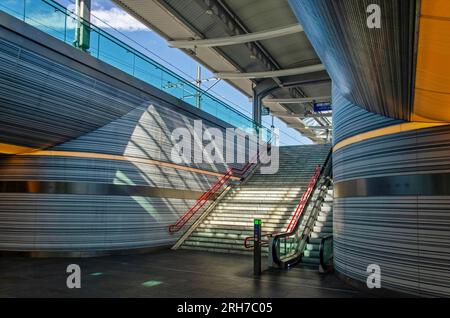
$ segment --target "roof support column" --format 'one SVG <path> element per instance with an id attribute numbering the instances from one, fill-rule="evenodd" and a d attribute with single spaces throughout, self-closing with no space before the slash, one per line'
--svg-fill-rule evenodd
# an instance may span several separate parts
<path id="1" fill-rule="evenodd" d="M 90 47 L 90 28 L 91 4 L 91 0 L 76 0 L 76 14 L 79 18 L 78 25 L 76 31 L 74 45 L 84 51 L 87 51 Z"/>
<path id="2" fill-rule="evenodd" d="M 275 81 L 271 79 L 266 79 L 256 84 L 253 88 L 253 100 L 252 98 L 253 106 L 253 120 L 258 124 L 262 124 L 262 113 L 261 109 L 262 105 L 262 100 L 269 94 L 275 90 L 279 89 L 279 85 Z"/>

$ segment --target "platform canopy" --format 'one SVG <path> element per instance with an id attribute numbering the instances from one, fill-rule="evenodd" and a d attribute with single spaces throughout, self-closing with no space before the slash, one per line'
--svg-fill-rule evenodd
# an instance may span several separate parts
<path id="1" fill-rule="evenodd" d="M 271 83 L 278 89 L 272 90 L 268 98 L 283 101 L 295 99 L 331 96 L 331 81 L 325 69 L 298 22 L 287 0 L 113 0 L 132 15 L 165 38 L 170 46 L 182 49 L 215 73 L 217 78 L 222 78 L 249 97 L 253 95 L 252 87 L 259 84 L 269 87 Z M 314 100 L 308 103 L 283 102 L 262 104 L 270 109 L 272 114 L 313 141 L 320 143 L 330 137 L 331 112 L 318 114 L 314 112 Z M 324 126 L 324 129 L 307 129 L 313 127 Z"/>

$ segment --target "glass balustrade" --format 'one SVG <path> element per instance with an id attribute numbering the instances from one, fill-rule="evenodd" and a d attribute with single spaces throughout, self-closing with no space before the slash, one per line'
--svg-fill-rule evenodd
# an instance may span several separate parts
<path id="1" fill-rule="evenodd" d="M 264 141 L 270 140 L 270 130 L 258 125 L 250 118 L 225 103 L 215 96 L 199 88 L 195 85 L 126 44 L 100 28 L 81 19 L 75 14 L 53 0 L 5 0 L 0 2 L 0 9 L 5 12 L 70 45 L 83 50 L 87 53 L 163 91 L 228 123 L 247 132 L 263 131 L 262 136 Z M 90 33 L 89 48 L 82 48 L 77 40 L 77 34 L 82 27 Z"/>

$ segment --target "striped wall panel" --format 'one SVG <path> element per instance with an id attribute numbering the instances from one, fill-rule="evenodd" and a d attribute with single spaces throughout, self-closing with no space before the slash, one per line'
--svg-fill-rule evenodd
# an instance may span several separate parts
<path id="1" fill-rule="evenodd" d="M 49 59 L 15 45 L 0 38 L 0 101 L 2 108 L 0 115 L 0 140 L 6 140 L 13 144 L 43 148 L 63 142 L 99 127 L 125 114 L 145 101 L 125 92 L 118 91 L 108 84 L 97 82 L 94 78 L 90 78 L 78 71 L 53 62 Z"/>
<path id="2" fill-rule="evenodd" d="M 440 174 L 450 172 L 450 130 L 449 126 L 442 126 L 433 128 L 409 131 L 395 134 L 382 136 L 346 146 L 347 147 L 335 151 L 333 158 L 334 168 L 333 172 L 335 182 L 364 178 L 370 178 L 386 176 L 422 174 Z M 374 115 L 375 120 L 379 119 Z"/>
<path id="3" fill-rule="evenodd" d="M 412 107 L 412 96 L 411 91 L 413 75 L 414 37 L 415 32 L 416 0 L 288 0 L 300 23 L 304 28 L 309 40 L 326 68 L 333 82 L 347 99 L 371 112 L 397 119 L 409 120 Z M 367 7 L 372 4 L 379 4 L 382 14 L 380 29 L 371 29 L 367 27 Z"/>
<path id="4" fill-rule="evenodd" d="M 366 269 L 369 264 L 378 264 L 381 268 L 381 287 L 408 293 L 430 296 L 441 296 L 448 297 L 450 293 L 450 196 L 416 196 L 401 196 L 345 198 L 335 198 L 334 205 L 335 263 L 336 270 L 352 278 L 365 282 L 368 276 Z"/>
<path id="5" fill-rule="evenodd" d="M 217 177 L 166 167 L 150 164 L 100 159 L 56 157 L 48 156 L 39 157 L 29 156 L 15 156 L 0 160 L 0 181 L 34 181 L 75 182 L 86 183 L 84 182 L 115 184 L 122 184 L 157 187 L 164 188 L 183 189 L 195 191 L 200 191 L 204 190 L 217 180 Z"/>
<path id="6" fill-rule="evenodd" d="M 167 227 L 179 218 L 179 211 L 184 211 L 190 207 L 194 201 L 168 198 L 131 197 L 119 196 L 65 195 L 31 194 L 14 194 L 0 193 L 0 244 L 1 250 L 25 251 L 105 251 L 153 247 L 173 244 L 175 238 L 167 234 Z"/>
<path id="7" fill-rule="evenodd" d="M 0 156 L 0 251 L 59 252 L 90 252 L 95 253 L 172 245 L 182 233 L 168 234 L 168 226 L 173 223 L 191 207 L 200 194 L 207 190 L 229 166 L 242 168 L 243 164 L 228 164 L 209 162 L 176 164 L 171 155 L 174 142 L 171 133 L 176 128 L 185 128 L 192 133 L 195 120 L 202 120 L 205 128 L 214 128 L 224 133 L 229 125 L 183 103 L 111 67 L 106 65 L 67 45 L 40 33 L 40 37 L 49 39 L 41 44 L 29 40 L 30 34 L 18 35 L 0 27 L 0 143 L 12 144 L 39 148 L 45 151 L 23 154 Z M 235 154 L 248 152 L 246 144 L 232 149 Z M 44 45 L 56 44 L 50 49 Z M 74 60 L 77 55 L 84 58 Z"/>
<path id="8" fill-rule="evenodd" d="M 427 296 L 450 296 L 450 126 L 442 126 L 381 136 L 354 143 L 338 149 L 333 153 L 333 169 L 335 185 L 334 214 L 335 254 L 335 266 L 338 271 L 347 276 L 365 283 L 368 276 L 366 270 L 368 265 L 377 263 L 381 268 L 381 287 L 402 292 Z M 378 115 L 366 114 L 363 121 L 369 126 L 383 124 Z M 333 118 L 337 129 L 342 126 L 345 117 L 337 116 Z M 348 102 L 338 96 L 335 100 L 343 104 L 335 107 L 347 106 Z M 394 123 L 391 119 L 385 119 L 385 125 Z M 354 125 L 355 129 L 354 134 L 359 133 L 358 125 Z"/>
<path id="9" fill-rule="evenodd" d="M 338 143 L 343 140 L 358 134 L 401 123 L 405 121 L 386 117 L 373 113 L 371 113 L 347 100 L 339 91 L 335 84 L 333 87 L 333 139 L 334 143 Z"/>

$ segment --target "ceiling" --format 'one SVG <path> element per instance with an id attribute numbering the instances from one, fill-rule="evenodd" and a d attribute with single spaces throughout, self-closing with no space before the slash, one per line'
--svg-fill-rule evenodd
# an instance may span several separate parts
<path id="1" fill-rule="evenodd" d="M 215 39 L 271 30 L 299 23 L 287 0 L 121 0 L 113 0 L 135 17 L 168 40 Z M 214 72 L 237 72 L 241 73 L 274 71 L 320 64 L 321 62 L 303 31 L 292 34 L 258 41 L 215 47 L 197 47 L 193 49 L 182 49 Z M 325 141 L 324 136 L 329 136 L 330 130 L 325 128 L 331 126 L 331 117 L 304 118 L 312 114 L 312 103 L 294 104 L 271 104 L 266 104 L 281 120 L 313 141 L 320 143 Z M 270 97 L 279 99 L 324 96 L 331 96 L 331 81 L 326 71 L 318 71 L 308 74 L 269 78 L 278 89 L 272 91 Z M 262 82 L 262 79 L 227 79 L 228 82 L 249 97 L 253 96 L 252 87 Z"/>

